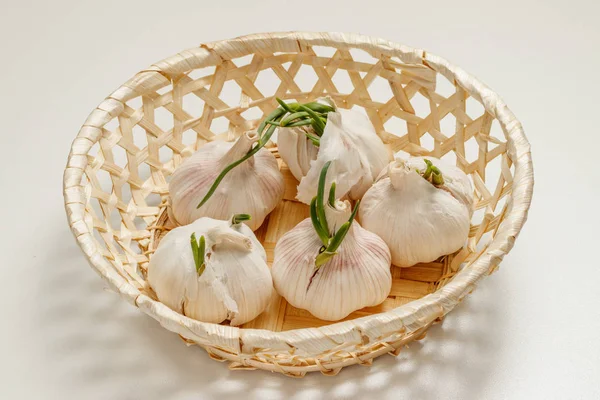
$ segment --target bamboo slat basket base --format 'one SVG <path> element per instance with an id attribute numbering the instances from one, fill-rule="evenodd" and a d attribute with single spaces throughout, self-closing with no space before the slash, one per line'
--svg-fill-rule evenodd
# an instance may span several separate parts
<path id="1" fill-rule="evenodd" d="M 285 32 L 258 34 L 205 44 L 181 52 L 144 69 L 108 96 L 88 117 L 72 145 L 64 175 L 65 206 L 71 230 L 89 262 L 113 291 L 186 341 L 204 347 L 212 358 L 231 361 L 231 369 L 263 369 L 298 377 L 315 370 L 332 376 L 350 364 L 369 364 L 373 358 L 386 353 L 397 354 L 404 344 L 423 336 L 427 329 L 450 311 L 485 277 L 494 271 L 512 247 L 527 217 L 533 190 L 533 169 L 529 144 L 518 120 L 495 92 L 458 67 L 433 54 L 377 38 L 345 33 Z M 331 96 L 339 107 L 364 109 L 379 136 L 394 151 L 436 157 L 457 165 L 469 175 L 474 185 L 475 210 L 466 246 L 461 251 L 430 264 L 405 269 L 393 268 L 394 285 L 390 297 L 380 306 L 356 311 L 344 321 L 328 324 L 275 298 L 268 310 L 242 328 L 199 322 L 178 314 L 155 299 L 145 280 L 145 270 L 161 234 L 169 227 L 167 205 L 169 177 L 181 162 L 204 144 L 214 140 L 234 140 L 245 131 L 252 129 L 277 105 L 275 98 L 305 102 L 323 96 Z M 306 207 L 294 201 L 295 182 L 282 164 L 287 183 L 286 198 L 257 232 L 271 257 L 277 238 L 307 215 Z"/>
<path id="2" fill-rule="evenodd" d="M 341 321 L 346 321 L 391 310 L 428 294 L 432 293 L 450 279 L 457 271 L 452 269 L 452 261 L 458 252 L 457 253 L 442 257 L 435 262 L 416 265 L 410 268 L 392 267 L 392 288 L 389 296 L 383 303 L 374 307 L 367 307 L 352 313 Z M 309 207 L 295 199 L 298 182 L 283 162 L 278 158 L 280 166 L 285 182 L 284 199 L 267 218 L 255 234 L 266 250 L 269 267 L 273 263 L 275 246 L 280 237 L 303 220 L 309 217 Z M 266 311 L 253 320 L 240 327 L 245 328 L 264 329 L 277 332 L 295 329 L 318 327 L 332 324 L 336 322 L 318 319 L 305 310 L 299 309 L 289 304 L 274 291 L 272 301 Z M 168 197 L 164 197 L 161 209 L 156 225 L 148 228 L 153 233 L 146 252 L 150 258 L 162 239 L 175 225 L 169 218 Z M 157 300 L 156 295 L 147 285 L 143 290 L 151 297 Z M 143 265 L 140 270 L 145 278 L 147 265 Z"/>

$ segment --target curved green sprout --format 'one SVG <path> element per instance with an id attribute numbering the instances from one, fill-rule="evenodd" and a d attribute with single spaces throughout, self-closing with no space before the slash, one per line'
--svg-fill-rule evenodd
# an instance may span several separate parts
<path id="1" fill-rule="evenodd" d="M 360 202 L 357 202 L 348 221 L 343 224 L 333 235 L 330 235 L 324 208 L 325 200 L 324 196 L 325 192 L 325 184 L 327 172 L 332 162 L 328 161 L 323 167 L 319 179 L 317 194 L 311 201 L 310 210 L 311 221 L 316 232 L 323 244 L 317 257 L 316 256 L 315 264 L 317 268 L 323 265 L 331 258 L 337 254 L 337 250 L 343 241 L 348 232 L 357 212 Z M 333 207 L 335 203 L 335 182 L 333 182 L 330 188 L 327 203 Z"/>
<path id="2" fill-rule="evenodd" d="M 247 214 L 234 214 L 231 220 L 232 225 L 236 225 L 241 223 L 242 222 L 251 220 L 251 215 Z"/>

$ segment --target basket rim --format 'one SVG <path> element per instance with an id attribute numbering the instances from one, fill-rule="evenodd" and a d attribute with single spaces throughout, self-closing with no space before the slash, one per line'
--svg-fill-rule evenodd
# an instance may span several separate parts
<path id="1" fill-rule="evenodd" d="M 366 337 L 373 342 L 401 331 L 415 332 L 453 309 L 463 297 L 472 291 L 480 279 L 489 274 L 512 248 L 515 240 L 526 220 L 532 197 L 534 181 L 530 146 L 521 124 L 499 96 L 476 78 L 442 58 L 421 50 L 373 37 L 350 33 L 277 32 L 255 34 L 203 44 L 167 58 L 138 73 L 108 96 L 87 118 L 72 145 L 63 177 L 63 192 L 69 225 L 79 245 L 91 265 L 110 287 L 129 302 L 160 322 L 164 327 L 204 346 L 213 346 L 226 352 L 247 353 L 249 349 L 268 348 L 272 351 L 302 349 L 308 354 L 339 348 L 342 343 L 361 341 Z M 511 197 L 512 205 L 496 235 L 488 247 L 468 268 L 464 268 L 445 286 L 433 293 L 389 311 L 317 328 L 308 328 L 278 332 L 219 325 L 192 320 L 151 299 L 119 275 L 103 257 L 93 241 L 93 234 L 85 221 L 86 192 L 80 182 L 88 161 L 86 155 L 94 144 L 99 141 L 104 124 L 119 115 L 128 100 L 170 84 L 171 77 L 194 69 L 218 65 L 227 60 L 263 51 L 299 52 L 307 46 L 324 46 L 346 49 L 354 48 L 364 50 L 376 58 L 380 55 L 397 57 L 405 63 L 423 64 L 461 86 L 482 103 L 485 109 L 499 121 L 507 140 L 507 151 L 515 167 Z"/>

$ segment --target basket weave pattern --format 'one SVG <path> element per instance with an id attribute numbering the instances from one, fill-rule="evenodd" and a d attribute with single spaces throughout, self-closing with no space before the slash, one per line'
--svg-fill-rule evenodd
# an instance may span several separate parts
<path id="1" fill-rule="evenodd" d="M 453 309 L 483 278 L 494 271 L 515 240 L 526 219 L 533 188 L 533 172 L 529 145 L 518 120 L 495 93 L 459 68 L 432 54 L 382 40 L 353 34 L 292 32 L 254 35 L 199 46 L 180 53 L 144 69 L 106 98 L 88 117 L 73 144 L 64 177 L 65 204 L 72 231 L 91 264 L 113 290 L 189 343 L 201 345 L 214 359 L 231 361 L 230 368 L 259 368 L 299 377 L 312 370 L 334 375 L 346 365 L 371 363 L 373 358 L 386 353 L 397 354 L 407 342 L 423 337 L 429 326 Z M 328 325 L 286 304 L 278 295 L 262 316 L 240 328 L 199 322 L 180 315 L 157 301 L 145 282 L 147 263 L 162 233 L 168 228 L 168 178 L 181 161 L 211 140 L 233 140 L 246 130 L 255 128 L 265 115 L 278 106 L 274 97 L 305 102 L 324 95 L 332 97 L 341 108 L 363 107 L 381 138 L 395 151 L 438 157 L 455 163 L 471 177 L 475 188 L 475 212 L 467 245 L 461 251 L 432 263 L 403 270 L 393 267 L 394 286 L 390 297 L 383 305 L 354 313 L 348 320 Z M 296 182 L 284 165 L 280 164 L 286 180 L 286 198 L 257 232 L 270 255 L 278 237 L 307 215 L 306 207 L 294 201 Z"/>

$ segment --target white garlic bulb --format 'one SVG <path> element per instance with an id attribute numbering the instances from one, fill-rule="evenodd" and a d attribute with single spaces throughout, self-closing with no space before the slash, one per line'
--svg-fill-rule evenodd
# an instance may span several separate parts
<path id="1" fill-rule="evenodd" d="M 178 224 L 185 225 L 203 216 L 219 219 L 225 219 L 235 213 L 246 213 L 253 216 L 252 220 L 246 222 L 252 230 L 258 229 L 266 217 L 283 198 L 284 188 L 284 181 L 275 158 L 267 149 L 262 148 L 255 154 L 230 171 L 222 180 L 212 196 L 199 209 L 197 207 L 219 175 L 226 167 L 244 157 L 253 147 L 259 138 L 256 132 L 246 132 L 234 143 L 216 140 L 202 147 L 176 169 L 169 183 L 169 189 L 172 215 Z"/>
<path id="2" fill-rule="evenodd" d="M 453 253 L 463 246 L 469 233 L 470 221 L 473 211 L 473 190 L 470 180 L 463 171 L 436 158 L 430 157 L 416 157 L 406 160 L 400 160 L 390 163 L 387 170 L 367 192 L 361 202 L 359 213 L 360 220 L 364 227 L 380 236 L 387 243 L 392 255 L 392 263 L 400 267 L 408 267 L 421 262 L 431 262 L 443 255 Z"/>
<path id="3" fill-rule="evenodd" d="M 323 190 L 311 203 L 311 218 L 304 220 L 282 237 L 276 244 L 274 261 L 271 272 L 276 291 L 295 307 L 305 309 L 318 318 L 326 320 L 339 320 L 356 310 L 369 306 L 374 306 L 384 301 L 391 289 L 390 252 L 383 240 L 375 234 L 364 229 L 353 219 L 354 215 L 348 201 L 335 200 L 332 189 L 327 204 L 323 204 Z M 323 214 L 327 223 L 323 227 L 322 218 Z M 320 187 L 324 185 L 324 179 L 321 179 Z"/>
<path id="4" fill-rule="evenodd" d="M 330 160 L 336 161 L 332 166 L 332 172 L 331 176 L 335 176 L 336 186 L 336 197 L 340 198 L 347 194 L 351 200 L 359 200 L 389 162 L 391 158 L 391 153 L 378 136 L 367 116 L 357 111 L 339 109 L 328 114 L 328 120 L 321 138 L 317 158 L 311 163 L 311 167 L 307 174 L 302 178 L 298 187 L 297 199 L 308 204 L 316 192 L 320 172 L 326 162 Z"/>
<path id="5" fill-rule="evenodd" d="M 203 217 L 188 225 L 175 228 L 164 237 L 150 260 L 148 271 L 148 281 L 160 301 L 175 311 L 194 319 L 205 322 L 218 323 L 229 320 L 234 327 L 247 322 L 258 316 L 268 306 L 272 292 L 272 279 L 266 260 L 266 252 L 249 227 L 240 222 L 245 219 L 234 216 L 233 220 L 225 221 Z M 194 246 L 196 238 L 200 238 L 201 244 Z"/>
<path id="6" fill-rule="evenodd" d="M 301 104 L 294 103 L 286 104 L 279 100 L 280 104 L 294 112 L 288 116 L 284 116 L 278 129 L 278 148 L 282 159 L 289 167 L 291 172 L 299 181 L 297 199 L 308 204 L 316 193 L 320 172 L 327 161 L 336 160 L 330 175 L 336 177 L 336 195 L 339 199 L 347 194 L 351 200 L 360 199 L 382 170 L 391 161 L 391 153 L 376 133 L 368 117 L 359 111 L 339 109 L 330 98 L 321 98 L 316 102 Z"/>

